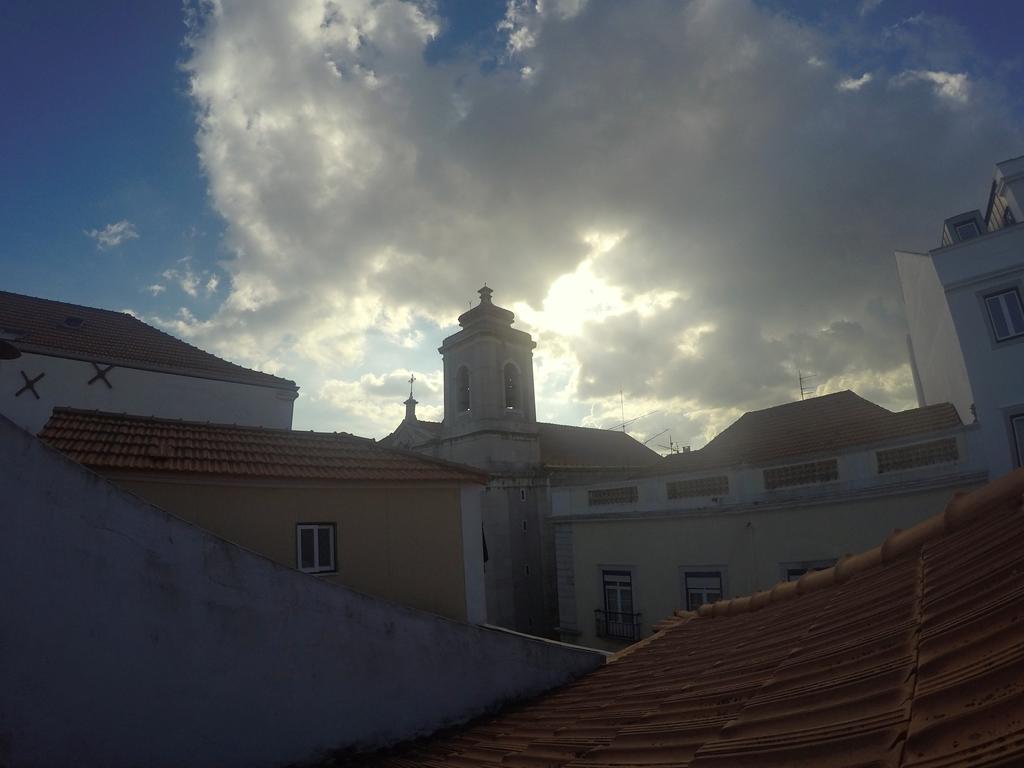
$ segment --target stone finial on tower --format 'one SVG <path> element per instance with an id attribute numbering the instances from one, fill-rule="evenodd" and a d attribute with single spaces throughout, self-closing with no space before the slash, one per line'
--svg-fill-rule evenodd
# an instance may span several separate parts
<path id="1" fill-rule="evenodd" d="M 409 398 L 404 403 L 406 407 L 405 421 L 417 421 L 415 410 L 418 401 L 415 400 L 413 396 L 413 385 L 416 380 L 414 374 L 411 374 L 409 379 L 410 389 Z"/>
<path id="2" fill-rule="evenodd" d="M 491 298 L 493 291 L 485 283 L 483 287 L 477 292 L 480 296 L 480 300 L 481 304 L 491 304 L 492 302 Z"/>

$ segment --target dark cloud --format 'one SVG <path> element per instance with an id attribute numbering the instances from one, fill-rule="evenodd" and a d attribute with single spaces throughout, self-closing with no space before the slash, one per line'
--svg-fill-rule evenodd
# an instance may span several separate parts
<path id="1" fill-rule="evenodd" d="M 381 375 L 395 366 L 374 363 L 410 346 L 410 330 L 425 317 L 449 325 L 484 280 L 497 287 L 503 304 L 522 300 L 539 309 L 553 282 L 593 253 L 584 236 L 597 232 L 622 238 L 592 263 L 595 276 L 620 290 L 626 310 L 593 317 L 575 337 L 538 326 L 538 336 L 580 368 L 577 376 L 540 395 L 562 403 L 612 399 L 619 389 L 674 413 L 681 431 L 714 423 L 721 414 L 793 399 L 796 369 L 815 371 L 823 386 L 855 385 L 886 404 L 908 405 L 910 396 L 892 250 L 935 246 L 942 217 L 982 204 L 992 163 L 1020 152 L 1021 132 L 1003 105 L 1007 94 L 970 68 L 980 57 L 961 30 L 931 17 L 907 22 L 862 49 L 875 75 L 856 91 L 836 88 L 850 73 L 829 63 L 838 46 L 848 63 L 857 37 L 839 38 L 743 1 L 554 4 L 546 14 L 520 6 L 508 23 L 510 50 L 496 72 L 456 57 L 429 65 L 421 54 L 438 25 L 421 6 L 392 1 L 324 3 L 229 3 L 208 13 L 195 38 L 189 65 L 199 117 L 198 143 L 213 202 L 228 222 L 232 292 L 218 316 L 193 332 L 208 343 L 274 358 L 301 380 L 354 382 L 369 369 Z M 417 337 L 417 366 L 437 365 L 437 338 Z M 370 396 L 397 396 L 397 390 L 362 382 Z M 676 296 L 645 313 L 642 302 L 655 294 Z M 925 55 L 937 39 L 947 48 L 943 57 Z M 885 70 L 879 49 L 900 68 Z"/>

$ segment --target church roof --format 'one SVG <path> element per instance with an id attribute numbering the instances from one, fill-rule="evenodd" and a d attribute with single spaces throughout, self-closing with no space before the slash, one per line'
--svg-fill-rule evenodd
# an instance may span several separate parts
<path id="1" fill-rule="evenodd" d="M 344 481 L 415 481 L 484 484 L 489 477 L 479 470 L 377 445 L 374 441 L 344 433 L 322 433 L 196 422 L 55 407 L 39 438 L 74 460 L 92 469 L 247 477 Z"/>
<path id="2" fill-rule="evenodd" d="M 829 452 L 963 426 L 956 410 L 951 404 L 943 403 L 895 413 L 866 400 L 849 390 L 746 413 L 700 450 L 666 456 L 653 470 L 658 474 L 746 464 L 758 465 L 781 460 Z"/>
<path id="3" fill-rule="evenodd" d="M 1024 515 L 1021 510 L 1024 469 L 953 500 L 945 512 L 907 531 L 893 534 L 881 547 L 843 561 L 828 572 L 810 574 L 774 596 L 763 594 L 666 621 L 655 635 L 621 652 L 602 668 L 559 690 L 430 739 L 365 760 L 378 768 L 518 766 L 593 768 L 660 765 L 681 768 L 946 768 L 1024 765 Z"/>
<path id="4" fill-rule="evenodd" d="M 478 292 L 480 300 L 477 305 L 458 317 L 459 324 L 464 328 L 481 321 L 491 321 L 505 325 L 511 325 L 514 321 L 514 313 L 506 309 L 493 304 L 492 300 L 493 290 L 485 285 Z"/>
<path id="5" fill-rule="evenodd" d="M 136 368 L 277 388 L 294 392 L 297 388 L 293 381 L 243 367 L 215 356 L 155 328 L 129 314 L 0 291 L 0 338 L 8 338 L 20 351 Z"/>
<path id="6" fill-rule="evenodd" d="M 658 454 L 625 433 L 618 431 L 548 423 L 537 423 L 538 437 L 542 465 L 547 467 L 592 469 L 601 468 L 637 468 L 651 466 L 661 458 Z M 416 420 L 415 429 L 424 436 L 428 444 L 441 438 L 442 424 L 439 422 Z M 395 432 L 382 440 L 386 444 L 392 440 Z"/>
<path id="7" fill-rule="evenodd" d="M 627 434 L 619 431 L 546 423 L 537 423 L 542 465 L 550 467 L 641 467 L 651 465 L 659 460 L 659 455 Z"/>

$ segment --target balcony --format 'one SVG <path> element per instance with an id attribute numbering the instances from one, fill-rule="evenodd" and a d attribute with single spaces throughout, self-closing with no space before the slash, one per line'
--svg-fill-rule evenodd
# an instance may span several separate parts
<path id="1" fill-rule="evenodd" d="M 640 640 L 641 624 L 641 613 L 626 613 L 612 612 L 596 609 L 595 611 L 596 633 L 598 637 L 615 640 L 634 642 Z"/>

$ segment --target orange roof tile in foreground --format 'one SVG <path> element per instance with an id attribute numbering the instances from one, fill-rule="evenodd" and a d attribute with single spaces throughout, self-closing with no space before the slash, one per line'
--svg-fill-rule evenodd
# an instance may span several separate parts
<path id="1" fill-rule="evenodd" d="M 625 650 L 603 668 L 547 696 L 439 737 L 363 760 L 381 768 L 420 766 L 498 766 L 595 768 L 634 766 L 674 766 L 678 768 L 898 768 L 1003 767 L 1024 765 L 1024 515 L 1021 511 L 1024 469 L 954 500 L 944 514 L 891 538 L 880 547 L 774 593 L 735 600 L 697 614 L 680 614 L 652 637 Z"/>
<path id="2" fill-rule="evenodd" d="M 417 481 L 486 484 L 487 474 L 472 468 L 379 446 L 371 440 L 342 433 L 322 433 L 203 423 L 56 407 L 40 434 L 41 439 L 79 463 L 99 471 L 111 470 L 339 481 Z"/>

